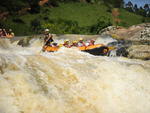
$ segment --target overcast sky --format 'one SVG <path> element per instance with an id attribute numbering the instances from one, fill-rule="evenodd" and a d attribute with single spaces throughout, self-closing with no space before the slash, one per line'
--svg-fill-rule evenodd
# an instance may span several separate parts
<path id="1" fill-rule="evenodd" d="M 130 1 L 134 4 L 137 4 L 138 6 L 142 6 L 147 3 L 148 4 L 150 4 L 150 0 L 123 0 L 127 3 L 129 1 Z"/>

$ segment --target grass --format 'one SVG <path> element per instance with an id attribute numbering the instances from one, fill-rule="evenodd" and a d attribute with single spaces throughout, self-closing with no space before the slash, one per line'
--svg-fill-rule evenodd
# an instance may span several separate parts
<path id="1" fill-rule="evenodd" d="M 64 19 L 69 20 L 77 21 L 81 27 L 88 26 L 90 26 L 96 23 L 98 21 L 96 20 L 102 17 L 102 16 L 107 17 L 112 15 L 106 11 L 107 9 L 108 8 L 104 5 L 95 4 L 79 3 L 70 3 L 68 4 L 60 4 L 60 7 L 50 9 L 50 13 L 48 15 L 51 17 L 49 18 L 55 19 L 60 18 Z"/>
<path id="2" fill-rule="evenodd" d="M 137 15 L 133 13 L 129 12 L 124 9 L 120 9 L 120 14 L 119 18 L 124 22 L 128 25 L 126 26 L 129 26 L 138 24 L 142 23 L 142 21 L 143 17 L 139 15 Z"/>

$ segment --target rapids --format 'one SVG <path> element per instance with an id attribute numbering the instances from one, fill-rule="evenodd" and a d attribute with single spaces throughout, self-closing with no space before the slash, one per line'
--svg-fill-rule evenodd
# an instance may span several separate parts
<path id="1" fill-rule="evenodd" d="M 32 43 L 29 47 L 23 47 L 16 45 L 17 41 L 12 44 L 7 40 L 0 40 L 0 113 L 150 113 L 150 61 L 144 61 L 133 59 L 129 59 L 121 57 L 114 57 L 94 56 L 87 53 L 82 52 L 75 48 L 68 49 L 66 48 L 61 48 L 60 51 L 53 53 L 44 53 L 40 52 L 42 42 L 33 38 Z"/>

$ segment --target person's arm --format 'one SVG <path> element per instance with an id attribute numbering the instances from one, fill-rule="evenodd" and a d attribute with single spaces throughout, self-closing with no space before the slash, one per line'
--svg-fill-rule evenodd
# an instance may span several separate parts
<path id="1" fill-rule="evenodd" d="M 52 43 L 54 40 L 53 39 L 53 35 L 51 34 L 49 34 L 49 40 L 50 38 Z"/>
<path id="2" fill-rule="evenodd" d="M 3 36 L 7 36 L 7 33 L 5 29 L 3 29 Z"/>
<path id="3" fill-rule="evenodd" d="M 87 46 L 86 45 L 83 41 L 82 45 L 83 43 L 83 46 Z"/>
<path id="4" fill-rule="evenodd" d="M 11 35 L 13 37 L 16 35 L 12 32 Z"/>

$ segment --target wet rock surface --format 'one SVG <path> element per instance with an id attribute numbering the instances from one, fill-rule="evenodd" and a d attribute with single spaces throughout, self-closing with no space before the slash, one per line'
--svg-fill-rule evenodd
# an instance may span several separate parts
<path id="1" fill-rule="evenodd" d="M 30 45 L 30 40 L 31 42 L 32 37 L 26 37 L 24 38 L 23 38 L 20 40 L 19 41 L 17 44 L 23 47 L 26 47 Z"/>
<path id="2" fill-rule="evenodd" d="M 128 55 L 129 58 L 133 58 L 146 60 L 150 60 L 150 45 L 133 45 L 127 49 L 129 54 Z"/>
<path id="3" fill-rule="evenodd" d="M 120 27 L 116 27 L 116 28 L 113 26 L 106 28 L 100 32 L 102 36 L 103 35 L 109 35 L 118 40 L 115 42 L 109 43 L 108 46 L 115 46 L 117 48 L 116 53 L 117 56 L 122 56 L 130 58 L 146 60 L 149 60 L 150 58 L 150 23 L 146 23 L 148 24 L 143 24 L 131 26 L 131 27 L 127 29 L 125 28 Z"/>

